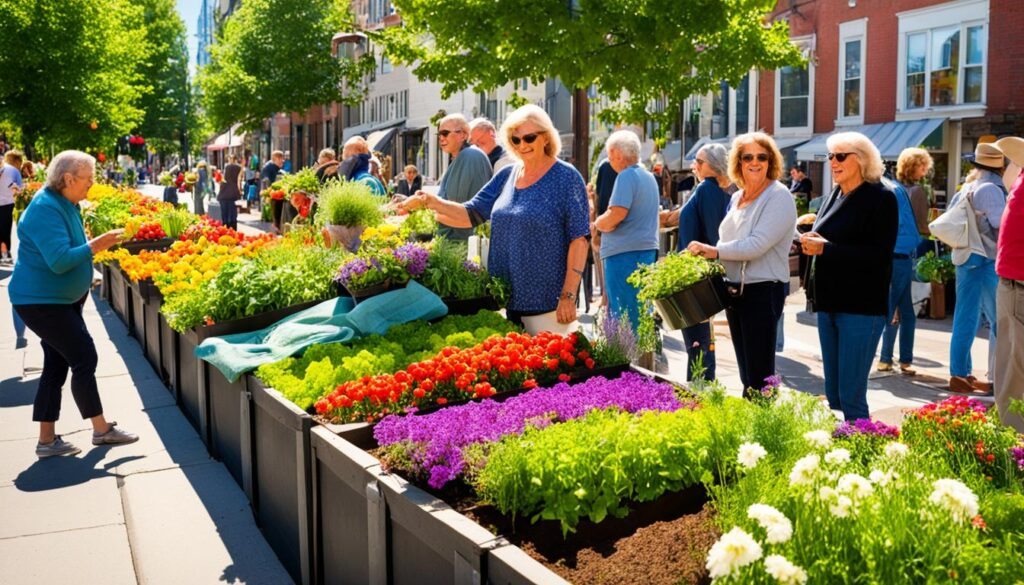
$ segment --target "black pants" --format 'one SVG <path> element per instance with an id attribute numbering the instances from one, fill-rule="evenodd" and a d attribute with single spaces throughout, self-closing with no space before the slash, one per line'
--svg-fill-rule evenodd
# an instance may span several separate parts
<path id="1" fill-rule="evenodd" d="M 13 215 L 14 203 L 0 206 L 0 244 L 6 245 L 6 253 L 13 258 L 13 252 L 11 235 L 13 222 Z"/>
<path id="2" fill-rule="evenodd" d="M 739 372 L 745 395 L 748 389 L 760 390 L 764 385 L 764 379 L 775 374 L 775 351 L 777 323 L 783 310 L 785 297 L 783 283 L 779 282 L 747 283 L 742 296 L 730 299 L 731 306 L 726 310 L 729 326 L 736 355 Z"/>
<path id="3" fill-rule="evenodd" d="M 220 209 L 221 221 L 224 226 L 232 229 L 237 230 L 237 222 L 238 210 L 234 200 L 221 200 L 217 202 L 220 204 Z"/>
<path id="4" fill-rule="evenodd" d="M 682 330 L 683 339 L 688 356 L 687 381 L 692 381 L 694 361 L 700 358 L 704 369 L 704 380 L 712 381 L 716 379 L 716 361 L 712 333 L 712 322 L 703 322 Z"/>
<path id="5" fill-rule="evenodd" d="M 70 368 L 72 375 L 71 385 L 72 395 L 84 420 L 103 413 L 95 375 L 98 362 L 97 351 L 81 314 L 86 297 L 84 296 L 74 304 L 35 304 L 15 305 L 14 308 L 30 330 L 41 338 L 44 355 L 44 363 L 34 404 L 33 421 L 42 422 L 53 422 L 59 419 L 63 386 Z"/>

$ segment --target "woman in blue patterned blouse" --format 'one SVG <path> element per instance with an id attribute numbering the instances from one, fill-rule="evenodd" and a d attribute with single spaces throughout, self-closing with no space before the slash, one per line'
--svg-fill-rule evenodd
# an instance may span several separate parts
<path id="1" fill-rule="evenodd" d="M 506 312 L 510 320 L 521 323 L 523 317 L 555 312 L 559 323 L 568 324 L 577 318 L 577 293 L 587 257 L 586 237 L 589 233 L 589 212 L 585 184 L 579 172 L 570 165 L 555 158 L 561 147 L 559 135 L 545 111 L 533 104 L 516 109 L 504 122 L 499 134 L 518 163 L 500 170 L 474 198 L 463 204 L 441 199 L 437 196 L 421 192 L 404 203 L 406 209 L 428 208 L 435 211 L 439 222 L 452 227 L 470 227 L 492 220 L 488 268 L 491 274 L 506 279 L 511 285 L 511 298 Z"/>

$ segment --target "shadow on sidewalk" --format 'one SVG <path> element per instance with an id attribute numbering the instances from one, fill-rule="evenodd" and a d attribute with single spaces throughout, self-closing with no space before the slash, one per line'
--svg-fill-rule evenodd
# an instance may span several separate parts
<path id="1" fill-rule="evenodd" d="M 26 380 L 19 377 L 14 377 L 0 381 L 0 408 L 6 408 L 30 405 L 34 403 L 38 381 L 37 376 L 30 380 Z"/>
<path id="2" fill-rule="evenodd" d="M 141 455 L 124 457 L 104 463 L 101 467 L 97 467 L 111 447 L 94 447 L 83 457 L 54 457 L 38 460 L 15 478 L 14 483 L 18 490 L 25 492 L 37 492 L 64 488 L 81 484 L 94 479 L 116 476 L 107 470 L 130 461 L 143 458 Z"/>

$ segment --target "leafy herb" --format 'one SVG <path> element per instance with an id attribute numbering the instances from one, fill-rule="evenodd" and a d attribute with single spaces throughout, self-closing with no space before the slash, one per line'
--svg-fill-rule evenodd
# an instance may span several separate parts
<path id="1" fill-rule="evenodd" d="M 638 299 L 642 301 L 665 298 L 700 281 L 713 276 L 724 274 L 724 268 L 717 262 L 687 253 L 670 253 L 656 263 L 642 266 L 627 278 L 628 283 L 638 288 Z"/>
<path id="2" fill-rule="evenodd" d="M 318 226 L 330 225 L 349 226 L 375 226 L 380 224 L 384 217 L 380 207 L 386 203 L 383 198 L 375 196 L 367 185 L 361 182 L 343 181 L 332 181 L 325 186 L 319 196 L 318 210 L 316 216 L 316 222 Z"/>
<path id="3" fill-rule="evenodd" d="M 955 267 L 948 256 L 936 256 L 934 252 L 930 251 L 917 263 L 916 269 L 919 279 L 925 282 L 930 282 L 938 284 L 943 284 L 955 278 Z"/>

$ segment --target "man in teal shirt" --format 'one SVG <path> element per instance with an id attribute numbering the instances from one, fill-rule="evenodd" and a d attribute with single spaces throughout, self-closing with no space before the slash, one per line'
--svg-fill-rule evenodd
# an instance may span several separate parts
<path id="1" fill-rule="evenodd" d="M 438 197 L 460 203 L 465 203 L 474 197 L 490 180 L 492 172 L 491 164 L 486 154 L 480 148 L 468 145 L 469 125 L 462 114 L 450 114 L 441 120 L 438 127 L 439 143 L 442 150 L 451 155 L 452 161 L 441 179 Z M 440 233 L 454 240 L 467 240 L 473 230 L 469 228 L 456 228 L 442 227 Z"/>

